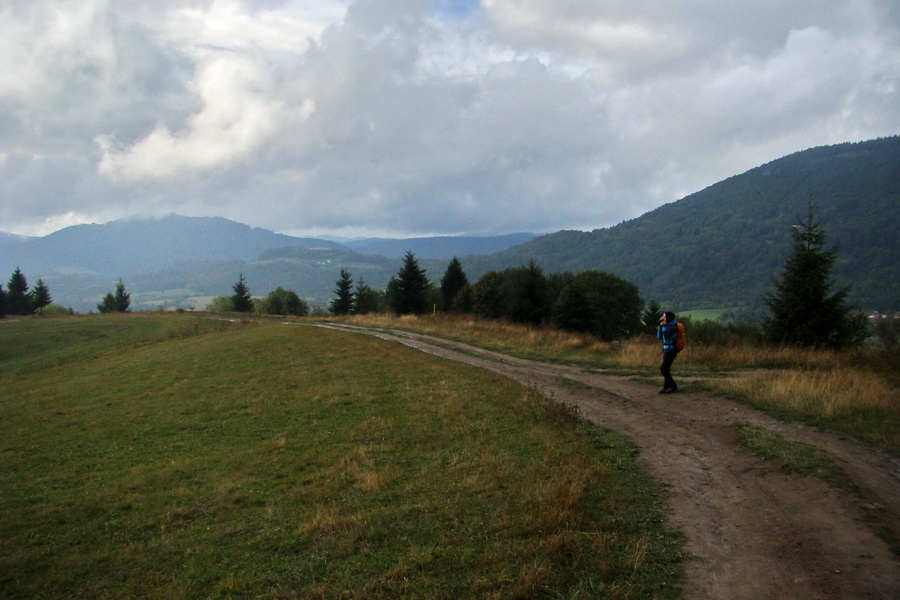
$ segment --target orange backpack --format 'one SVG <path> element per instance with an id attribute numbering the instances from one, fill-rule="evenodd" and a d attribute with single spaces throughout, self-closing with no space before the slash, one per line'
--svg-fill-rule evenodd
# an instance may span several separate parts
<path id="1" fill-rule="evenodd" d="M 677 335 L 675 347 L 678 352 L 682 351 L 685 347 L 686 343 L 686 338 L 685 329 L 682 323 L 679 321 L 676 322 L 678 334 Z"/>

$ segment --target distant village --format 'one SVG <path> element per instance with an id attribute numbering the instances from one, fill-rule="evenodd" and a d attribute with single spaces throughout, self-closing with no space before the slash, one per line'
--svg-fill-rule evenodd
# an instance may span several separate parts
<path id="1" fill-rule="evenodd" d="M 872 320 L 885 319 L 896 319 L 900 318 L 900 311 L 896 312 L 887 312 L 883 313 L 876 310 L 867 317 Z"/>

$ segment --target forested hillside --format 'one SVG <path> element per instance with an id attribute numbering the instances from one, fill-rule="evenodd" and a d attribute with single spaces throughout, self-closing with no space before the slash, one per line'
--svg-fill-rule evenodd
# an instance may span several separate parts
<path id="1" fill-rule="evenodd" d="M 346 242 L 347 246 L 361 253 L 398 259 L 403 257 L 410 249 L 419 259 L 438 260 L 451 260 L 454 256 L 469 255 L 485 255 L 494 253 L 525 242 L 534 238 L 535 234 L 525 233 L 517 233 L 500 236 L 443 236 L 426 238 L 393 239 L 375 238 Z"/>
<path id="2" fill-rule="evenodd" d="M 828 246 L 838 247 L 838 262 L 834 270 L 838 286 L 853 285 L 851 299 L 864 309 L 900 310 L 900 144 L 900 136 L 872 141 L 811 149 L 766 164 L 614 227 L 587 232 L 565 231 L 537 238 L 527 243 L 489 257 L 473 257 L 464 263 L 472 276 L 534 260 L 547 271 L 579 271 L 587 269 L 607 270 L 639 285 L 644 299 L 656 299 L 675 310 L 759 305 L 791 246 L 790 230 L 812 200 L 816 207 L 816 214 L 828 234 Z"/>

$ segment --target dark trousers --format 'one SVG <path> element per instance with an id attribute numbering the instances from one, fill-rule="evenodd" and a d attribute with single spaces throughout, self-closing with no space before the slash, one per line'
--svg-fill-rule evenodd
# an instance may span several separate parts
<path id="1" fill-rule="evenodd" d="M 669 389 L 673 390 L 677 389 L 677 385 L 671 375 L 671 367 L 679 351 L 672 349 L 674 350 L 664 350 L 662 362 L 660 367 L 660 371 L 664 379 L 664 389 Z"/>

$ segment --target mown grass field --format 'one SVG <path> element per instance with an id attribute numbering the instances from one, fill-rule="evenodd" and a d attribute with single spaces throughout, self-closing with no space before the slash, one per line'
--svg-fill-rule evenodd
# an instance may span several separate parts
<path id="1" fill-rule="evenodd" d="M 0 598 L 677 598 L 682 539 L 664 527 L 659 503 L 663 497 L 634 467 L 635 448 L 618 436 L 586 425 L 570 412 L 505 379 L 366 337 L 279 322 L 233 323 L 201 315 L 139 314 L 52 318 L 4 319 L 0 330 Z"/>

